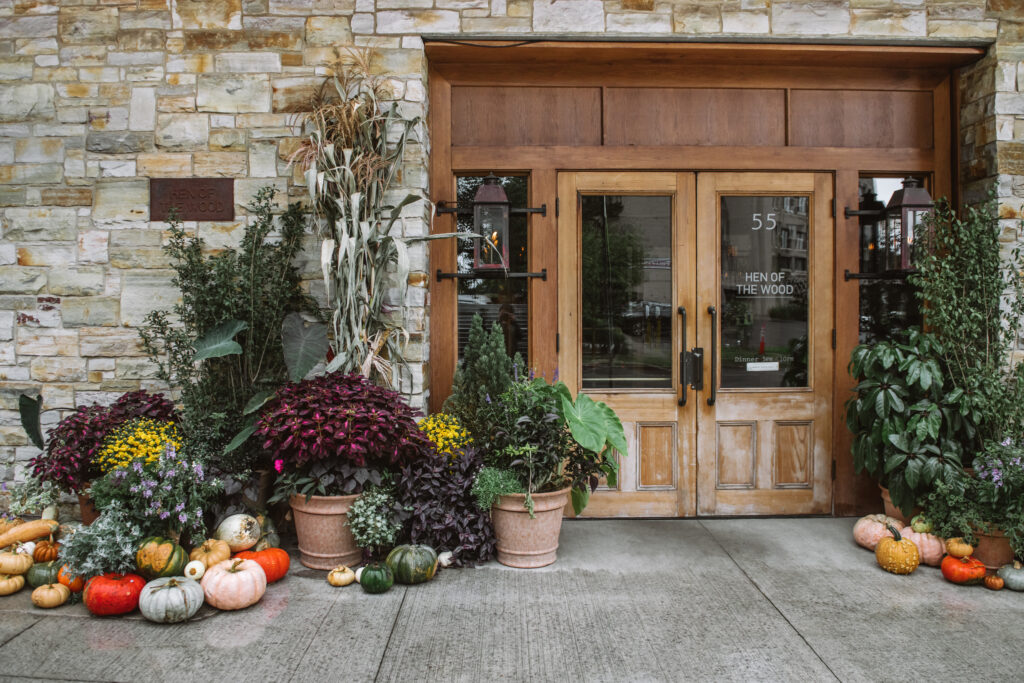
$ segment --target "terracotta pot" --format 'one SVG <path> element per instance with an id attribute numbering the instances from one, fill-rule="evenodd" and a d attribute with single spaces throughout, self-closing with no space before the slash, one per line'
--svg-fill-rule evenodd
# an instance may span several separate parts
<path id="1" fill-rule="evenodd" d="M 885 514 L 902 522 L 906 525 L 909 525 L 912 518 L 921 512 L 921 508 L 917 507 L 912 510 L 910 517 L 904 516 L 900 510 L 892 503 L 888 489 L 879 485 Z"/>
<path id="2" fill-rule="evenodd" d="M 991 534 L 985 534 L 978 530 L 974 531 L 978 540 L 973 555 L 990 570 L 996 570 L 1004 565 L 1012 563 L 1015 558 L 1009 541 L 999 529 L 993 529 Z"/>
<path id="3" fill-rule="evenodd" d="M 99 515 L 89 495 L 88 490 L 78 494 L 81 519 L 83 526 L 91 525 L 99 516 Z"/>
<path id="4" fill-rule="evenodd" d="M 360 562 L 362 555 L 347 523 L 346 513 L 358 496 L 312 496 L 308 501 L 303 495 L 293 495 L 290 499 L 295 524 L 301 564 L 313 569 L 329 570 L 340 564 L 354 566 Z"/>
<path id="5" fill-rule="evenodd" d="M 536 568 L 555 563 L 564 508 L 568 502 L 570 487 L 558 491 L 532 495 L 535 517 L 531 518 L 528 511 L 524 506 L 525 494 L 514 494 L 502 496 L 492 507 L 491 514 L 497 541 L 497 558 L 500 563 L 516 568 Z"/>

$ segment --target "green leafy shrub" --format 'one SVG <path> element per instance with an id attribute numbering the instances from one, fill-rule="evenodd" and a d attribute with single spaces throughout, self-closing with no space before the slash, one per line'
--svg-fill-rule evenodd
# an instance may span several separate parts
<path id="1" fill-rule="evenodd" d="M 170 219 L 169 241 L 165 248 L 176 274 L 174 281 L 181 291 L 181 302 L 174 307 L 174 319 L 164 311 L 151 312 L 140 329 L 144 349 L 158 367 L 157 376 L 181 391 L 184 436 L 193 455 L 214 463 L 227 472 L 239 472 L 259 464 L 259 444 L 244 442 L 229 455 L 223 455 L 226 444 L 246 426 L 246 407 L 254 398 L 257 402 L 289 379 L 281 343 L 282 321 L 290 311 L 316 311 L 315 303 L 304 293 L 294 261 L 301 249 L 307 218 L 298 204 L 291 204 L 279 220 L 275 220 L 272 186 L 260 189 L 249 208 L 255 219 L 248 223 L 239 247 L 210 253 L 201 238 L 187 234 L 177 219 Z M 280 240 L 271 234 L 279 226 Z"/>
<path id="2" fill-rule="evenodd" d="M 472 493 L 480 510 L 490 511 L 494 502 L 504 495 L 525 492 L 525 486 L 514 473 L 508 470 L 491 467 L 482 467 L 477 475 L 472 488 Z"/>
<path id="3" fill-rule="evenodd" d="M 347 513 L 348 524 L 358 547 L 368 551 L 373 556 L 378 556 L 395 545 L 403 526 L 394 518 L 398 505 L 393 495 L 388 489 L 380 487 L 369 487 L 353 502 Z"/>
<path id="4" fill-rule="evenodd" d="M 120 501 L 113 501 L 92 524 L 76 531 L 70 538 L 63 541 L 60 550 L 60 561 L 69 565 L 72 575 L 87 578 L 109 572 L 125 572 L 134 571 L 137 546 L 144 536 L 143 531 Z"/>

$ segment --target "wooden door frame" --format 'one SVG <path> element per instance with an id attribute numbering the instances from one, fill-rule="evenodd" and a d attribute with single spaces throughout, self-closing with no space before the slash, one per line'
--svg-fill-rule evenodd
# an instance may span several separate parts
<path id="1" fill-rule="evenodd" d="M 530 280 L 531 318 L 529 337 L 531 361 L 550 377 L 558 361 L 552 331 L 557 325 L 556 199 L 559 170 L 680 170 L 713 171 L 744 170 L 825 172 L 833 174 L 836 212 L 835 231 L 834 291 L 837 344 L 834 367 L 833 438 L 835 477 L 834 514 L 847 515 L 870 509 L 878 491 L 870 479 L 854 475 L 848 430 L 839 428 L 844 422 L 843 404 L 853 385 L 844 362 L 858 341 L 858 282 L 842 278 L 844 271 L 858 271 L 859 224 L 857 217 L 843 218 L 843 207 L 857 207 L 859 176 L 870 173 L 931 175 L 933 195 L 959 198 L 955 174 L 957 123 L 955 88 L 950 88 L 957 68 L 984 57 L 985 48 L 866 45 L 772 45 L 574 42 L 534 43 L 513 48 L 507 41 L 487 41 L 492 45 L 510 45 L 508 50 L 426 41 L 430 140 L 429 173 L 432 201 L 455 201 L 455 173 L 486 172 L 528 173 L 531 205 L 548 205 L 547 216 L 531 215 L 529 229 L 530 271 L 548 270 L 548 281 Z M 867 88 L 918 88 L 932 91 L 934 140 L 931 148 L 631 146 L 594 146 L 452 147 L 452 85 L 525 84 L 555 87 L 584 83 L 607 85 L 627 83 L 672 87 L 747 87 L 768 81 L 778 87 Z M 430 410 L 439 410 L 450 389 L 457 351 L 456 280 L 436 281 L 433 272 L 455 270 L 455 248 L 450 240 L 430 243 L 429 380 Z M 430 230 L 436 233 L 452 231 L 456 225 L 450 214 L 435 217 Z"/>

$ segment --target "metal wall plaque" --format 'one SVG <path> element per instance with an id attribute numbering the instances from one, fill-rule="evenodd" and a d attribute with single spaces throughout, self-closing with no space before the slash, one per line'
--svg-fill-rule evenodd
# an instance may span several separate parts
<path id="1" fill-rule="evenodd" d="M 166 221 L 172 207 L 176 209 L 178 217 L 181 221 L 210 221 L 233 220 L 235 216 L 233 192 L 234 180 L 230 178 L 151 178 L 150 183 L 150 221 Z"/>

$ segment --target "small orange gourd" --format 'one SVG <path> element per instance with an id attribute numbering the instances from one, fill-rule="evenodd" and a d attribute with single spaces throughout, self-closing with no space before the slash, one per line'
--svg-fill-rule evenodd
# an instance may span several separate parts
<path id="1" fill-rule="evenodd" d="M 230 558 L 231 556 L 231 549 L 226 541 L 215 539 L 207 539 L 199 546 L 193 549 L 189 556 L 189 560 L 195 561 L 196 560 L 201 561 L 208 569 Z"/>
<path id="2" fill-rule="evenodd" d="M 994 591 L 1002 590 L 1005 584 L 1004 579 L 996 575 L 987 575 L 984 580 L 985 587 Z"/>
<path id="3" fill-rule="evenodd" d="M 946 552 L 950 555 L 957 558 L 962 558 L 971 556 L 974 551 L 974 547 L 968 543 L 961 537 L 954 537 L 946 540 Z"/>
<path id="4" fill-rule="evenodd" d="M 39 541 L 36 545 L 33 554 L 33 558 L 36 563 L 44 563 L 53 561 L 58 558 L 60 548 L 60 544 L 54 542 L 52 536 L 47 540 Z"/>
<path id="5" fill-rule="evenodd" d="M 909 574 L 916 570 L 920 562 L 920 556 L 917 546 L 910 540 L 903 538 L 899 530 L 889 524 L 888 529 L 893 537 L 884 537 L 879 541 L 875 551 L 877 561 L 880 567 L 891 573 L 898 574 Z"/>

